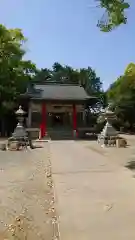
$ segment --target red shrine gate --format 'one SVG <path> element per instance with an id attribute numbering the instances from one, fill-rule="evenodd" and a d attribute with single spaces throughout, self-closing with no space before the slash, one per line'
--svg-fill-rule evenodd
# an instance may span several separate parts
<path id="1" fill-rule="evenodd" d="M 32 127 L 36 127 L 40 128 L 40 136 L 41 138 L 45 137 L 48 133 L 50 128 L 57 129 L 59 129 L 59 132 L 62 128 L 65 129 L 69 128 L 73 130 L 72 131 L 73 135 L 77 135 L 77 120 L 78 113 L 83 113 L 83 107 L 80 105 L 72 104 L 68 105 L 70 104 L 50 104 L 43 102 L 39 105 L 31 103 L 31 124 L 29 124 L 34 126 Z M 41 123 L 34 121 L 33 117 L 34 113 L 38 113 L 41 114 Z M 58 119 L 60 121 L 54 121 Z"/>

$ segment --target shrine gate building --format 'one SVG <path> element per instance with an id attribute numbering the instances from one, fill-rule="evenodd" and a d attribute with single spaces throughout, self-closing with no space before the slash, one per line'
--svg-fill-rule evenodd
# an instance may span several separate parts
<path id="1" fill-rule="evenodd" d="M 64 84 L 48 82 L 43 84 L 37 83 L 33 84 L 30 86 L 28 86 L 26 93 L 22 95 L 23 99 L 27 100 L 28 106 L 28 110 L 27 127 L 32 128 L 39 128 L 40 136 L 43 139 L 46 135 L 50 135 L 55 132 L 55 133 L 59 134 L 63 132 L 67 132 L 73 136 L 77 136 L 78 131 L 78 127 L 81 127 L 85 122 L 85 107 L 88 102 L 93 98 L 88 95 L 82 86 L 71 84 Z"/>

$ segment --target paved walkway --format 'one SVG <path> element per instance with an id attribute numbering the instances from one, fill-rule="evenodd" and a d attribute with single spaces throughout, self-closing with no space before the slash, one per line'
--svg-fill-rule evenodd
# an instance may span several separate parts
<path id="1" fill-rule="evenodd" d="M 135 240 L 135 232 L 134 228 L 135 222 L 135 180 L 130 173 L 130 171 L 110 161 L 104 156 L 87 148 L 81 143 L 70 141 L 55 141 L 50 143 L 51 156 L 53 177 L 55 186 L 57 205 L 57 210 L 60 217 L 59 222 L 61 240 L 100 240 L 128 240 L 126 239 Z"/>

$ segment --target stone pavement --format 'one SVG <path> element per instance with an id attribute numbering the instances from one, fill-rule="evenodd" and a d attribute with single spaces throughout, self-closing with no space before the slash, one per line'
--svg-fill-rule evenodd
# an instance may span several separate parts
<path id="1" fill-rule="evenodd" d="M 60 240 L 75 240 L 73 239 L 81 240 L 128 240 L 126 239 L 135 240 L 135 235 L 134 225 L 135 221 L 135 180 L 132 176 L 131 172 L 122 166 L 117 164 L 115 162 L 109 160 L 107 156 L 87 148 L 86 146 L 79 142 L 69 141 L 50 142 L 52 170 L 57 204 L 57 211 L 59 215 L 59 220 Z"/>

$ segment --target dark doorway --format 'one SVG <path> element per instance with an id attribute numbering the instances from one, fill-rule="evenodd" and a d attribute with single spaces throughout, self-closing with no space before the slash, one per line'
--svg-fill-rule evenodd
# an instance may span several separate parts
<path id="1" fill-rule="evenodd" d="M 52 116 L 52 124 L 54 127 L 57 126 L 63 126 L 63 118 L 64 114 L 62 113 L 53 113 Z"/>
<path id="2" fill-rule="evenodd" d="M 69 116 L 70 115 L 64 112 L 60 113 L 54 112 L 56 113 L 52 112 L 47 115 L 49 115 L 48 124 L 48 129 L 47 127 L 48 134 L 52 140 L 61 140 L 72 139 L 73 137 L 72 130 L 72 126 L 70 126 Z"/>

